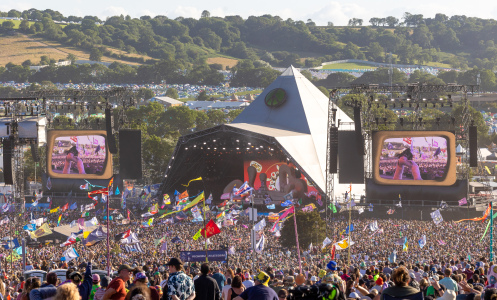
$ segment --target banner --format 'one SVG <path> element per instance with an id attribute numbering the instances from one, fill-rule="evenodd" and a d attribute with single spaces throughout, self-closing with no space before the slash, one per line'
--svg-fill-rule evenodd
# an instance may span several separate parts
<path id="1" fill-rule="evenodd" d="M 184 262 L 205 262 L 206 260 L 206 252 L 204 251 L 180 251 L 180 259 Z M 208 252 L 207 250 L 207 255 L 208 261 L 226 261 L 227 259 L 227 251 L 225 250 L 209 250 Z"/>
<path id="2" fill-rule="evenodd" d="M 45 223 L 36 230 L 32 232 L 31 233 L 31 237 L 34 239 L 36 239 L 40 237 L 48 235 L 53 233 L 50 229 L 46 223 Z"/>

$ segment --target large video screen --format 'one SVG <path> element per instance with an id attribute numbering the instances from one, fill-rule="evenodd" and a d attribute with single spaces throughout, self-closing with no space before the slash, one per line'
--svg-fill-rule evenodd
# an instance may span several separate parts
<path id="1" fill-rule="evenodd" d="M 49 176 L 56 178 L 82 178 L 86 179 L 109 178 L 112 176 L 111 157 L 106 145 L 106 131 L 82 130 L 54 130 L 49 132 L 48 139 L 48 160 L 47 158 Z"/>
<path id="2" fill-rule="evenodd" d="M 456 178 L 455 169 L 456 162 L 455 153 L 455 137 L 451 132 L 433 131 L 385 131 L 383 132 L 375 132 L 373 136 L 374 165 L 374 178 L 376 182 L 381 184 L 402 185 L 450 185 L 454 184 Z"/>

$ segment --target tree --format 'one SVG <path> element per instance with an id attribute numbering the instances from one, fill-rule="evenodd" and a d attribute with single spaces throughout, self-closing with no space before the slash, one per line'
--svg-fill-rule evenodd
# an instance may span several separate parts
<path id="1" fill-rule="evenodd" d="M 15 25 L 14 22 L 10 21 L 11 20 L 7 20 L 2 23 L 2 28 L 6 30 L 11 30 L 13 29 Z"/>
<path id="2" fill-rule="evenodd" d="M 312 242 L 314 245 L 322 243 L 326 236 L 326 224 L 317 211 L 307 212 L 297 211 L 295 216 L 297 225 L 297 231 L 299 234 L 299 243 L 300 249 L 307 249 Z M 296 247 L 295 226 L 293 220 L 290 219 L 285 222 L 281 232 L 281 243 L 283 247 Z"/>
<path id="3" fill-rule="evenodd" d="M 196 100 L 200 101 L 204 101 L 209 99 L 209 96 L 208 96 L 206 91 L 204 90 L 200 91 L 200 92 L 196 98 Z"/>
<path id="4" fill-rule="evenodd" d="M 66 58 L 66 59 L 71 61 L 72 64 L 74 64 L 77 59 L 77 58 L 74 54 L 70 53 L 69 53 Z"/>
<path id="5" fill-rule="evenodd" d="M 138 97 L 146 100 L 150 99 L 154 97 L 155 97 L 155 93 L 152 89 L 146 88 L 140 88 L 138 92 Z"/>
<path id="6" fill-rule="evenodd" d="M 329 97 L 329 91 L 323 86 L 317 86 L 318 89 L 327 97 Z"/>
<path id="7" fill-rule="evenodd" d="M 20 31 L 24 32 L 28 32 L 29 30 L 29 21 L 27 20 L 22 20 L 19 27 Z"/>
<path id="8" fill-rule="evenodd" d="M 206 10 L 204 10 L 201 15 L 201 18 L 210 18 L 210 12 Z"/>
<path id="9" fill-rule="evenodd" d="M 173 88 L 168 88 L 166 91 L 165 95 L 168 97 L 175 99 L 178 99 L 179 97 L 177 89 Z"/>
<path id="10" fill-rule="evenodd" d="M 398 22 L 399 24 L 399 19 L 397 18 L 392 16 L 388 16 L 386 19 L 386 25 L 387 23 L 389 27 L 393 27 L 397 26 Z"/>
<path id="11" fill-rule="evenodd" d="M 98 48 L 97 47 L 93 47 L 91 50 L 89 59 L 93 61 L 101 61 L 103 55 L 102 51 Z"/>
<path id="12" fill-rule="evenodd" d="M 146 137 L 143 143 L 142 150 L 143 148 L 143 160 L 146 170 L 149 170 L 150 174 L 150 179 L 154 182 L 160 182 L 163 178 L 170 159 L 176 144 L 176 139 L 169 137 L 163 138 L 153 135 Z"/>

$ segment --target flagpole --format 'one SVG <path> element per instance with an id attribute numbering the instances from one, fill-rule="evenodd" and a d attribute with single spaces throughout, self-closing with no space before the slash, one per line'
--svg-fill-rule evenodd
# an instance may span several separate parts
<path id="1" fill-rule="evenodd" d="M 204 229 L 206 228 L 206 224 L 205 219 L 206 219 L 205 214 L 205 204 L 206 200 L 205 195 L 206 192 L 205 185 L 203 178 L 200 180 L 202 181 L 204 197 L 203 198 L 203 223 Z M 208 258 L 207 241 L 207 237 L 206 239 L 207 234 L 205 234 L 204 239 L 205 237 L 205 249 L 206 263 L 208 263 Z M 204 231 L 206 232 L 206 230 Z"/>
<path id="2" fill-rule="evenodd" d="M 110 276 L 110 244 L 109 237 L 110 233 L 109 224 L 109 210 L 110 194 L 109 190 L 112 186 L 112 185 L 108 187 L 107 196 L 106 211 L 107 209 L 107 224 L 106 222 L 107 230 L 107 246 L 106 244 L 107 252 L 107 276 Z"/>
<path id="3" fill-rule="evenodd" d="M 490 262 L 493 262 L 493 203 L 494 202 L 490 201 L 490 243 L 489 252 L 490 250 L 489 258 Z"/>
<path id="4" fill-rule="evenodd" d="M 302 271 L 301 257 L 300 252 L 299 246 L 298 235 L 296 219 L 296 213 L 295 206 L 293 206 L 294 208 L 294 224 L 295 230 L 296 242 L 298 255 L 299 265 L 300 274 L 303 274 Z"/>

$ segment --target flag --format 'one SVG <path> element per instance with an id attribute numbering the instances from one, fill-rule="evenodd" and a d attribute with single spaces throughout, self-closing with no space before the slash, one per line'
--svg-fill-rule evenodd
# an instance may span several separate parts
<path id="1" fill-rule="evenodd" d="M 420 240 L 418 240 L 418 244 L 421 249 L 426 245 L 426 237 L 424 234 Z"/>
<path id="2" fill-rule="evenodd" d="M 81 241 L 82 240 L 73 233 L 68 237 L 67 241 L 61 244 L 60 243 L 60 247 L 68 246 L 76 243 L 77 242 Z"/>
<path id="3" fill-rule="evenodd" d="M 170 205 L 171 203 L 171 202 L 170 198 L 168 194 L 164 194 L 163 197 L 163 203 L 166 205 Z"/>
<path id="4" fill-rule="evenodd" d="M 373 232 L 378 230 L 379 228 L 377 224 L 377 221 L 372 222 L 369 226 L 370 230 L 373 231 Z"/>
<path id="5" fill-rule="evenodd" d="M 88 193 L 88 197 L 93 200 L 94 200 L 92 196 L 94 195 L 103 194 L 107 195 L 109 190 L 109 188 L 103 188 L 101 189 L 89 192 Z M 112 179 L 111 180 L 112 182 Z"/>
<path id="6" fill-rule="evenodd" d="M 459 202 L 459 206 L 467 204 L 467 200 L 465 196 L 463 199 L 462 197 L 462 199 L 457 202 Z"/>
<path id="7" fill-rule="evenodd" d="M 11 240 L 7 243 L 7 247 L 5 248 L 10 249 L 14 249 L 20 247 L 20 245 L 17 238 L 16 238 L 12 240 Z"/>
<path id="8" fill-rule="evenodd" d="M 267 208 L 273 210 L 271 209 L 275 209 L 275 204 L 270 204 L 272 205 L 267 205 Z"/>
<path id="9" fill-rule="evenodd" d="M 406 238 L 406 241 L 404 245 L 403 246 L 403 250 L 404 252 L 408 251 L 408 243 Z"/>
<path id="10" fill-rule="evenodd" d="M 75 227 L 77 223 L 76 220 L 73 220 L 70 224 L 70 228 L 74 227 L 74 225 Z"/>
<path id="11" fill-rule="evenodd" d="M 86 184 L 82 185 L 80 185 L 80 189 L 83 190 L 88 190 L 89 186 L 88 181 Z"/>
<path id="12" fill-rule="evenodd" d="M 58 211 L 60 207 L 56 207 L 58 208 L 55 208 L 49 211 L 50 213 L 54 213 Z"/>
<path id="13" fill-rule="evenodd" d="M 189 197 L 188 192 L 186 189 L 185 192 L 181 193 L 179 196 L 179 202 L 182 201 L 184 201 L 186 204 L 186 201 L 188 198 Z"/>
<path id="14" fill-rule="evenodd" d="M 354 232 L 354 227 L 352 223 L 351 225 L 347 226 L 345 231 L 345 235 L 346 234 L 348 235 L 349 233 L 349 229 L 351 233 L 353 230 Z"/>
<path id="15" fill-rule="evenodd" d="M 471 221 L 482 221 L 486 219 L 490 212 L 490 204 L 489 204 L 483 216 L 482 217 L 478 217 L 471 219 L 465 219 L 454 222 L 457 223 L 468 220 Z"/>
<path id="16" fill-rule="evenodd" d="M 234 195 L 242 195 L 252 190 L 252 186 L 251 188 L 248 184 L 248 182 L 244 182 L 240 187 L 240 188 L 235 191 L 237 192 L 234 192 Z"/>
<path id="17" fill-rule="evenodd" d="M 265 236 L 266 235 L 262 234 L 260 239 L 257 243 L 255 249 L 256 252 L 258 253 L 262 253 L 263 249 L 264 251 Z"/>
<path id="18" fill-rule="evenodd" d="M 63 261 L 68 262 L 74 259 L 79 257 L 79 255 L 73 247 L 70 248 L 63 252 L 63 257 L 60 259 Z"/>
<path id="19" fill-rule="evenodd" d="M 47 180 L 46 186 L 48 190 L 51 190 L 52 186 L 51 180 L 49 176 Z"/>
<path id="20" fill-rule="evenodd" d="M 92 246 L 104 240 L 106 235 L 103 230 L 101 226 L 90 233 L 89 233 L 89 234 L 85 240 L 85 246 L 88 247 Z"/>
<path id="21" fill-rule="evenodd" d="M 186 185 L 184 185 L 182 186 L 188 187 L 191 182 L 196 181 L 202 180 L 202 177 L 198 177 L 198 178 L 193 179 L 189 181 Z"/>
<path id="22" fill-rule="evenodd" d="M 72 204 L 69 209 L 72 210 L 78 209 L 77 208 L 77 203 L 76 202 Z"/>
<path id="23" fill-rule="evenodd" d="M 402 207 L 402 204 L 400 200 L 399 203 L 394 206 L 401 207 Z"/>
<path id="24" fill-rule="evenodd" d="M 69 207 L 69 204 L 67 203 L 61 208 L 62 212 L 66 211 Z"/>
<path id="25" fill-rule="evenodd" d="M 335 205 L 332 203 L 329 205 L 329 207 L 332 211 L 333 213 L 337 213 L 337 209 Z"/>
<path id="26" fill-rule="evenodd" d="M 234 255 L 236 253 L 235 248 L 236 247 L 233 246 L 229 247 L 228 252 L 229 255 Z"/>
<path id="27" fill-rule="evenodd" d="M 160 249 L 161 252 L 166 252 L 167 254 L 167 242 L 166 240 L 163 244 L 162 242 L 162 245 Z"/>
<path id="28" fill-rule="evenodd" d="M 389 262 L 391 263 L 395 263 L 396 261 L 396 250 L 394 250 L 390 255 L 388 258 Z"/>
<path id="29" fill-rule="evenodd" d="M 412 139 L 410 138 L 403 138 L 403 142 L 407 143 L 407 144 L 411 145 L 412 141 Z"/>
<path id="30" fill-rule="evenodd" d="M 135 233 L 132 233 L 125 238 L 120 240 L 120 243 L 123 244 L 135 244 L 140 242 L 138 238 Z"/>
<path id="31" fill-rule="evenodd" d="M 280 221 L 286 218 L 289 214 L 294 213 L 295 213 L 295 207 L 293 206 L 290 208 L 285 210 L 281 216 L 278 219 L 273 226 L 273 229 L 272 227 L 271 232 L 274 232 L 279 222 Z"/>
<path id="32" fill-rule="evenodd" d="M 354 244 L 354 242 L 350 241 L 350 238 L 346 238 L 348 239 L 343 239 L 343 240 L 338 242 L 334 244 L 337 250 L 341 250 L 346 249 L 350 246 Z"/>
<path id="33" fill-rule="evenodd" d="M 446 202 L 445 201 L 441 201 L 440 205 L 440 209 L 444 209 L 448 208 L 448 206 Z"/>
<path id="34" fill-rule="evenodd" d="M 263 217 L 258 223 L 254 225 L 253 230 L 255 231 L 259 231 L 263 230 L 266 225 L 265 219 Z"/>
<path id="35" fill-rule="evenodd" d="M 32 204 L 32 206 L 36 207 L 38 204 L 38 199 L 36 199 Z"/>
<path id="36" fill-rule="evenodd" d="M 206 203 L 210 205 L 211 204 L 212 204 L 213 197 L 211 192 L 208 198 L 207 197 Z"/>
<path id="37" fill-rule="evenodd" d="M 281 206 L 285 207 L 293 205 L 293 204 L 292 200 L 286 200 L 285 202 L 281 203 Z"/>
<path id="38" fill-rule="evenodd" d="M 59 216 L 57 223 L 57 227 L 60 226 L 61 218 L 62 218 L 62 214 L 60 215 Z"/>
<path id="39" fill-rule="evenodd" d="M 284 199 L 287 200 L 291 200 L 289 201 L 293 200 L 293 193 L 291 190 L 291 192 L 285 195 L 284 194 Z"/>
<path id="40" fill-rule="evenodd" d="M 439 209 L 431 213 L 430 214 L 433 220 L 436 225 L 440 224 L 443 220 L 443 218 L 441 214 Z"/>
<path id="41" fill-rule="evenodd" d="M 369 205 L 369 211 L 372 212 L 373 212 L 373 205 L 371 202 Z"/>
<path id="42" fill-rule="evenodd" d="M 322 249 L 326 247 L 327 246 L 333 242 L 331 241 L 327 236 L 323 242 Z"/>
<path id="43" fill-rule="evenodd" d="M 404 245 L 407 241 L 407 237 L 402 237 L 400 238 L 396 240 L 395 240 L 394 244 L 397 245 Z"/>
<path id="44" fill-rule="evenodd" d="M 26 224 L 28 225 L 23 226 L 23 230 L 34 231 L 36 230 L 36 225 L 34 224 Z"/>
<path id="45" fill-rule="evenodd" d="M 312 241 L 309 246 L 309 250 L 312 250 L 313 244 L 312 246 Z"/>
<path id="46" fill-rule="evenodd" d="M 124 247 L 126 252 L 129 253 L 135 252 L 144 253 L 143 249 L 141 247 L 141 243 L 136 243 L 132 244 L 126 244 Z"/>
<path id="47" fill-rule="evenodd" d="M 113 177 L 112 177 L 109 182 L 108 187 L 109 191 L 110 189 L 113 184 Z"/>
<path id="48" fill-rule="evenodd" d="M 4 203 L 6 204 L 2 205 L 1 210 L 2 208 L 2 212 L 4 212 L 4 213 L 8 211 L 9 211 L 10 205 L 8 203 Z"/>
<path id="49" fill-rule="evenodd" d="M 331 248 L 330 252 L 331 260 L 334 260 L 335 258 L 336 247 L 334 244 Z"/>
<path id="50" fill-rule="evenodd" d="M 203 191 L 198 195 L 189 203 L 184 207 L 183 206 L 182 210 L 185 211 L 196 205 L 201 202 L 205 200 L 204 192 Z"/>
<path id="51" fill-rule="evenodd" d="M 44 224 L 40 226 L 41 227 L 31 233 L 31 237 L 34 239 L 36 239 L 40 237 L 48 235 L 53 233 L 50 229 L 46 223 L 44 223 Z"/>
<path id="52" fill-rule="evenodd" d="M 221 232 L 220 230 L 214 221 L 211 219 L 206 225 L 204 229 L 202 229 L 201 234 L 204 238 L 208 238 Z"/>
<path id="53" fill-rule="evenodd" d="M 6 257 L 6 261 L 9 262 L 20 260 L 21 258 L 17 252 L 16 251 L 12 251 L 10 255 Z"/>
<path id="54" fill-rule="evenodd" d="M 489 166 L 485 166 L 484 165 L 485 169 L 490 176 L 491 174 L 491 172 L 489 168 L 487 167 Z"/>
<path id="55" fill-rule="evenodd" d="M 148 226 L 152 226 L 154 218 L 150 218 L 147 223 Z"/>
<path id="56" fill-rule="evenodd" d="M 199 229 L 197 233 L 193 236 L 193 240 L 199 240 L 197 239 L 201 237 L 201 233 L 202 229 Z"/>
<path id="57" fill-rule="evenodd" d="M 393 209 L 389 209 L 387 212 L 387 214 L 392 214 L 396 211 Z"/>
<path id="58" fill-rule="evenodd" d="M 180 243 L 183 241 L 177 236 L 175 237 L 171 240 L 171 242 L 176 243 Z"/>

